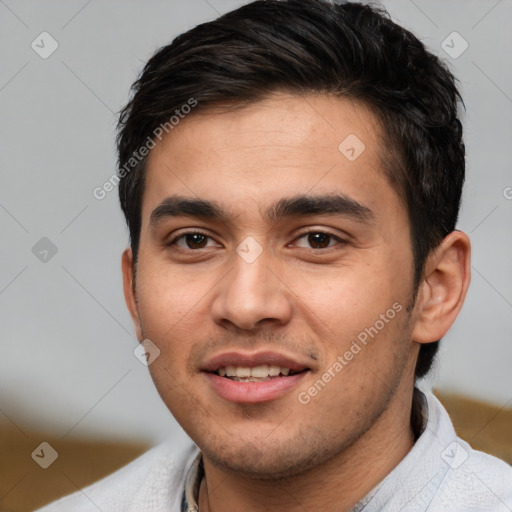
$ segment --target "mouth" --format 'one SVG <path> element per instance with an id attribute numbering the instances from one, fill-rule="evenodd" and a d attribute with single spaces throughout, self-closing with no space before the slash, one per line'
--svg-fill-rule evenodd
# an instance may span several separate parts
<path id="1" fill-rule="evenodd" d="M 291 357 L 272 352 L 263 352 L 255 354 L 231 353 L 222 354 L 211 359 L 202 369 L 214 391 L 222 398 L 231 402 L 250 404 L 270 401 L 281 397 L 290 392 L 312 369 Z"/>

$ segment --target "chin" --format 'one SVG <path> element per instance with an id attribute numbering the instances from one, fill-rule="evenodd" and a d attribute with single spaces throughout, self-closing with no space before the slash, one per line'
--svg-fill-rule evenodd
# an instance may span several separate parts
<path id="1" fill-rule="evenodd" d="M 225 445 L 207 446 L 201 448 L 204 455 L 216 466 L 228 472 L 232 472 L 251 479 L 266 480 L 286 479 L 308 471 L 323 463 L 328 459 L 343 450 L 343 446 L 332 447 L 332 443 L 323 443 L 312 434 L 306 442 L 302 436 L 291 439 L 271 442 L 268 438 L 255 441 L 240 442 L 234 445 L 233 440 L 227 440 Z M 330 445 L 330 449 L 325 448 Z"/>

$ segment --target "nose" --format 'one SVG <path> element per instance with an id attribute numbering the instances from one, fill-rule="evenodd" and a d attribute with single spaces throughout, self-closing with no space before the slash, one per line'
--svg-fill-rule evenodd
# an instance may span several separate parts
<path id="1" fill-rule="evenodd" d="M 272 264 L 271 259 L 264 251 L 255 261 L 247 262 L 237 254 L 233 255 L 233 266 L 221 281 L 212 305 L 212 313 L 214 321 L 225 328 L 237 328 L 237 330 L 255 330 L 259 328 L 285 325 L 290 321 L 292 313 L 292 294 L 280 278 L 278 270 L 271 268 Z"/>

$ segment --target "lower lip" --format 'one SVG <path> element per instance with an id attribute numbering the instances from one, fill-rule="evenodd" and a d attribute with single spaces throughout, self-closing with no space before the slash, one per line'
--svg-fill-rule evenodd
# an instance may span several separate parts
<path id="1" fill-rule="evenodd" d="M 285 377 L 279 377 L 259 382 L 248 382 L 234 381 L 220 376 L 214 373 L 205 373 L 210 383 L 219 396 L 227 400 L 233 402 L 250 404 L 270 401 L 279 398 L 291 389 L 297 385 L 308 372 L 305 371 L 294 375 Z"/>

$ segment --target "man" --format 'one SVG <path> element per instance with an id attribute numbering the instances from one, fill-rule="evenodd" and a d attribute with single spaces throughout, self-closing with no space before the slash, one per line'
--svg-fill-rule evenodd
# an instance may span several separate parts
<path id="1" fill-rule="evenodd" d="M 375 8 L 358 4 L 337 5 L 318 0 L 256 1 L 181 35 L 153 56 L 134 85 L 134 96 L 121 114 L 118 142 L 121 205 L 129 226 L 131 246 L 122 258 L 125 298 L 160 396 L 193 442 L 186 446 L 162 445 L 103 481 L 47 507 L 45 511 L 311 511 L 401 511 L 512 511 L 512 471 L 504 462 L 475 450 L 457 437 L 445 410 L 433 395 L 416 390 L 415 383 L 428 372 L 440 341 L 461 309 L 470 280 L 470 243 L 465 233 L 455 230 L 464 175 L 464 146 L 457 112 L 459 96 L 451 72 L 412 35 Z"/>

